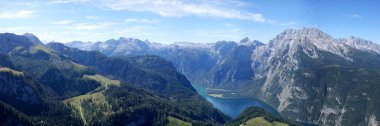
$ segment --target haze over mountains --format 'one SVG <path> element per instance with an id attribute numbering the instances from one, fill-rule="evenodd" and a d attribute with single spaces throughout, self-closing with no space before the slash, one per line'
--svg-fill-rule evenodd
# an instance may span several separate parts
<path id="1" fill-rule="evenodd" d="M 296 30 L 290 29 L 279 34 L 266 44 L 258 41 L 245 38 L 239 42 L 225 41 L 204 44 L 185 42 L 167 45 L 129 38 L 112 39 L 105 42 L 88 43 L 78 41 L 64 44 L 55 42 L 43 45 L 37 37 L 31 34 L 17 35 L 9 33 L 0 34 L 0 121 L 2 125 L 172 125 L 177 123 L 197 125 L 243 125 L 258 121 L 273 124 L 302 125 L 298 122 L 322 125 L 367 125 L 374 126 L 379 125 L 380 111 L 380 97 L 377 92 L 380 91 L 380 46 L 370 41 L 353 37 L 345 39 L 335 39 L 326 33 L 314 28 L 304 28 Z M 281 113 L 281 117 L 274 116 L 259 108 L 250 108 L 245 111 L 236 119 L 232 119 L 215 108 L 207 101 L 198 94 L 192 85 L 196 85 L 212 89 L 222 97 L 249 97 L 258 99 L 277 109 Z"/>
<path id="2" fill-rule="evenodd" d="M 380 46 L 368 40 L 354 37 L 343 39 L 337 39 L 315 28 L 304 28 L 297 30 L 289 29 L 279 34 L 266 44 L 254 40 L 244 39 L 240 42 L 224 41 L 206 44 L 182 42 L 167 45 L 129 38 L 112 39 L 104 42 L 89 43 L 79 42 L 68 43 L 65 45 L 85 50 L 95 50 L 110 56 L 143 55 L 157 55 L 171 61 L 176 69 L 187 77 L 191 83 L 205 87 L 232 90 L 243 96 L 254 97 L 266 102 L 275 108 L 286 117 L 298 121 L 327 125 L 374 125 L 379 124 L 380 108 L 376 106 L 380 102 L 376 92 L 380 90 Z"/>

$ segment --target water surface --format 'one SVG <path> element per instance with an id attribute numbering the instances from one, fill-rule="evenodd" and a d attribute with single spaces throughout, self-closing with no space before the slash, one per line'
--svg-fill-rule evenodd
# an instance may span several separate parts
<path id="1" fill-rule="evenodd" d="M 193 86 L 199 94 L 214 105 L 214 107 L 218 109 L 227 115 L 228 115 L 233 118 L 235 118 L 247 108 L 253 106 L 259 107 L 273 114 L 274 115 L 279 116 L 280 114 L 273 108 L 267 104 L 259 100 L 251 98 L 219 98 L 208 96 L 206 93 L 206 89 L 202 87 L 195 85 L 193 85 Z"/>

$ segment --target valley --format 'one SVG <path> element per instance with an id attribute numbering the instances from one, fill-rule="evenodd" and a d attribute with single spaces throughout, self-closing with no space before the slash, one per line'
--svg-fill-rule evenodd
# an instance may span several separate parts
<path id="1" fill-rule="evenodd" d="M 353 37 L 336 39 L 316 28 L 303 28 L 298 30 L 290 29 L 286 30 L 276 36 L 266 44 L 258 41 L 245 38 L 239 42 L 227 41 L 222 41 L 204 44 L 187 42 L 168 44 L 168 45 L 130 38 L 113 39 L 103 42 L 90 43 L 74 42 L 65 44 L 68 46 L 85 50 L 95 50 L 110 56 L 145 55 L 157 55 L 171 61 L 174 67 L 188 78 L 193 85 L 197 84 L 201 87 L 206 87 L 207 96 L 216 99 L 240 97 L 257 99 L 271 106 L 284 116 L 290 119 L 302 122 L 323 125 L 341 125 L 355 123 L 362 125 L 367 124 L 365 120 L 374 116 L 380 108 L 374 106 L 378 101 L 374 100 L 376 96 L 373 90 L 379 90 L 377 85 L 380 67 L 379 45 L 364 39 Z M 363 115 L 352 114 L 344 115 L 348 113 L 367 113 Z M 364 107 L 368 110 L 359 110 Z M 348 104 L 351 109 L 346 109 Z M 364 102 L 363 98 L 369 100 Z M 235 113 L 230 115 L 239 115 Z"/>
<path id="2" fill-rule="evenodd" d="M 24 35 L 19 35 L 8 33 L 0 34 L 0 44 L 5 45 L 0 48 L 0 77 L 1 109 L 6 117 L 2 124 L 51 125 L 67 124 L 92 125 L 119 125 L 123 124 L 142 125 L 247 125 L 254 123 L 265 125 L 304 125 L 315 124 L 320 125 L 377 124 L 379 110 L 376 91 L 380 90 L 379 80 L 380 72 L 380 56 L 378 46 L 369 41 L 357 38 L 335 39 L 320 30 L 313 28 L 304 28 L 297 30 L 290 29 L 281 33 L 267 44 L 245 38 L 239 42 L 227 41 L 206 44 L 180 43 L 159 46 L 150 42 L 123 38 L 104 42 L 86 43 L 86 48 L 79 42 L 68 43 L 64 44 L 55 42 L 44 44 L 30 34 Z M 146 50 L 136 50 L 129 45 L 138 46 L 144 46 Z M 361 48 L 354 46 L 349 43 L 359 43 Z M 128 47 L 120 49 L 113 48 Z M 330 46 L 321 46 L 325 44 Z"/>
<path id="3" fill-rule="evenodd" d="M 0 0 L 0 126 L 380 126 L 380 7 L 380 0 Z"/>

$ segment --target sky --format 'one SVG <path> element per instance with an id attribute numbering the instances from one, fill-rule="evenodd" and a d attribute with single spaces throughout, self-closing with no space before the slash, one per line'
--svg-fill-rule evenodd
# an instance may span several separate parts
<path id="1" fill-rule="evenodd" d="M 0 33 L 8 32 L 18 34 L 30 33 L 34 34 L 44 42 L 53 41 L 61 42 L 82 41 L 104 41 L 121 37 L 134 38 L 162 43 L 185 42 L 208 43 L 224 40 L 231 41 L 239 41 L 245 37 L 266 43 L 284 30 L 289 29 L 312 28 L 317 28 L 331 35 L 335 38 L 346 38 L 352 36 L 363 38 L 380 44 L 380 0 L 0 0 Z"/>

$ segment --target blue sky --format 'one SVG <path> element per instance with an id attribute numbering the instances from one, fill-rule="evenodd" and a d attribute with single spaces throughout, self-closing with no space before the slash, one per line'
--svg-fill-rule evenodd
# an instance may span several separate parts
<path id="1" fill-rule="evenodd" d="M 0 0 L 0 33 L 9 32 L 19 34 L 28 32 L 34 34 L 44 41 L 52 41 L 67 42 L 76 40 L 85 41 L 104 41 L 112 38 L 129 37 L 163 43 L 184 42 L 195 42 L 204 43 L 215 42 L 221 40 L 227 40 L 238 41 L 243 38 L 247 37 L 261 41 L 265 43 L 281 32 L 289 28 L 298 29 L 304 27 L 316 27 L 336 38 L 345 38 L 350 36 L 354 36 L 374 41 L 380 44 L 380 11 L 379 7 L 380 3 L 378 0 L 23 0 Z"/>

